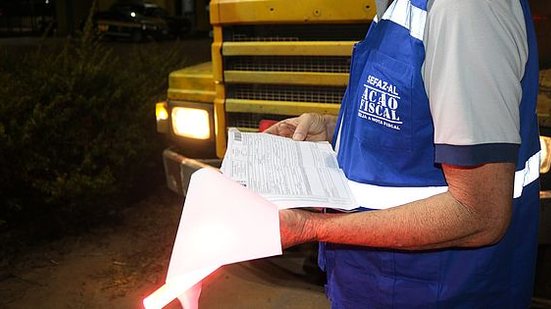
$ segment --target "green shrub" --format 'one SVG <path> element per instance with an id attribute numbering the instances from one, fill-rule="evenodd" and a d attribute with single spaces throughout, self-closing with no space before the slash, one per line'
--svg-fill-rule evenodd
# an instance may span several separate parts
<path id="1" fill-rule="evenodd" d="M 137 184 L 146 180 L 140 178 L 153 160 L 160 160 L 160 143 L 155 131 L 154 102 L 165 97 L 168 72 L 183 66 L 182 47 L 175 43 L 170 49 L 153 43 L 134 47 L 125 57 L 119 56 L 86 33 L 76 40 L 67 40 L 61 44 L 43 44 L 20 56 L 0 49 L 0 228 L 22 223 L 33 224 L 46 220 L 65 229 L 85 225 L 115 209 L 131 195 Z"/>

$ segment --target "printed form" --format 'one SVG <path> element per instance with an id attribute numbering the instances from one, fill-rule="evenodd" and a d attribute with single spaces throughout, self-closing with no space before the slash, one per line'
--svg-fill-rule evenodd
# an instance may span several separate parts
<path id="1" fill-rule="evenodd" d="M 310 207 L 333 208 L 345 210 L 351 210 L 358 207 L 343 171 L 339 169 L 335 153 L 328 142 L 295 141 L 288 138 L 262 133 L 255 133 L 241 132 L 236 129 L 230 129 L 228 133 L 228 148 L 222 164 L 221 171 L 230 178 L 277 205 L 281 209 L 303 207 Z"/>

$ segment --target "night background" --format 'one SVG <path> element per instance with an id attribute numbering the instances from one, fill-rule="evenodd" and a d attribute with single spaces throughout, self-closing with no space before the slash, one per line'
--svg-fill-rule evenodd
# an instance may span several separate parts
<path id="1" fill-rule="evenodd" d="M 155 103 L 166 99 L 169 72 L 210 60 L 212 36 L 208 18 L 208 0 L 166 0 L 150 1 L 164 10 L 160 13 L 167 21 L 168 28 L 117 33 L 109 36 L 100 33 L 97 21 L 102 18 L 115 18 L 118 13 L 108 11 L 115 5 L 125 6 L 144 3 L 139 1 L 92 0 L 0 0 L 0 308 L 136 308 L 143 298 L 163 283 L 181 210 L 182 197 L 167 189 L 161 153 L 169 142 L 156 131 Z M 232 266 L 226 272 L 207 279 L 231 282 L 242 298 L 283 294 L 298 308 L 318 308 L 327 304 L 319 278 L 305 278 L 263 261 Z M 545 0 L 533 2 L 534 19 L 538 32 L 542 78 L 540 85 L 542 100 L 551 101 L 551 10 Z M 548 242 L 541 245 L 535 296 L 551 300 L 551 255 Z M 204 290 L 204 297 L 233 297 L 236 292 L 220 285 L 217 290 Z M 216 308 L 218 304 L 207 300 L 204 307 Z M 542 301 L 542 308 L 551 308 L 551 302 Z M 283 304 L 274 304 L 272 308 L 282 308 Z"/>

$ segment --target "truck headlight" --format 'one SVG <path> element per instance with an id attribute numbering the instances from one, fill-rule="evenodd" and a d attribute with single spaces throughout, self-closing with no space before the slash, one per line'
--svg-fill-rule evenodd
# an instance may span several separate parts
<path id="1" fill-rule="evenodd" d="M 544 136 L 540 136 L 540 144 L 541 148 L 540 159 L 540 173 L 543 174 L 549 172 L 549 171 L 551 167 L 551 138 L 549 137 Z"/>
<path id="2" fill-rule="evenodd" d="M 211 129 L 210 128 L 209 114 L 207 110 L 184 107 L 174 107 L 172 110 L 172 125 L 174 133 L 179 136 L 192 138 L 205 140 L 210 138 Z"/>

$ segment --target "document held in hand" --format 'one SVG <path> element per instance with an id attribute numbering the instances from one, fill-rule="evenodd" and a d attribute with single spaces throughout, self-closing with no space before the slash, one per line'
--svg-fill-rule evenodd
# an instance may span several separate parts
<path id="1" fill-rule="evenodd" d="M 277 205 L 281 209 L 287 208 L 306 207 L 334 208 L 344 210 L 352 210 L 358 206 L 344 173 L 338 166 L 336 154 L 328 142 L 295 141 L 288 138 L 262 133 L 255 133 L 241 132 L 236 129 L 230 129 L 228 133 L 228 145 L 221 169 L 224 174 L 251 190 Z"/>
<path id="2" fill-rule="evenodd" d="M 197 309 L 202 279 L 223 265 L 282 254 L 279 226 L 278 207 L 257 194 L 244 187 L 212 168 L 204 168 L 195 172 L 191 178 L 170 260 L 166 282 L 163 286 L 144 299 L 143 304 L 146 309 L 161 309 L 177 297 L 185 309 Z"/>

